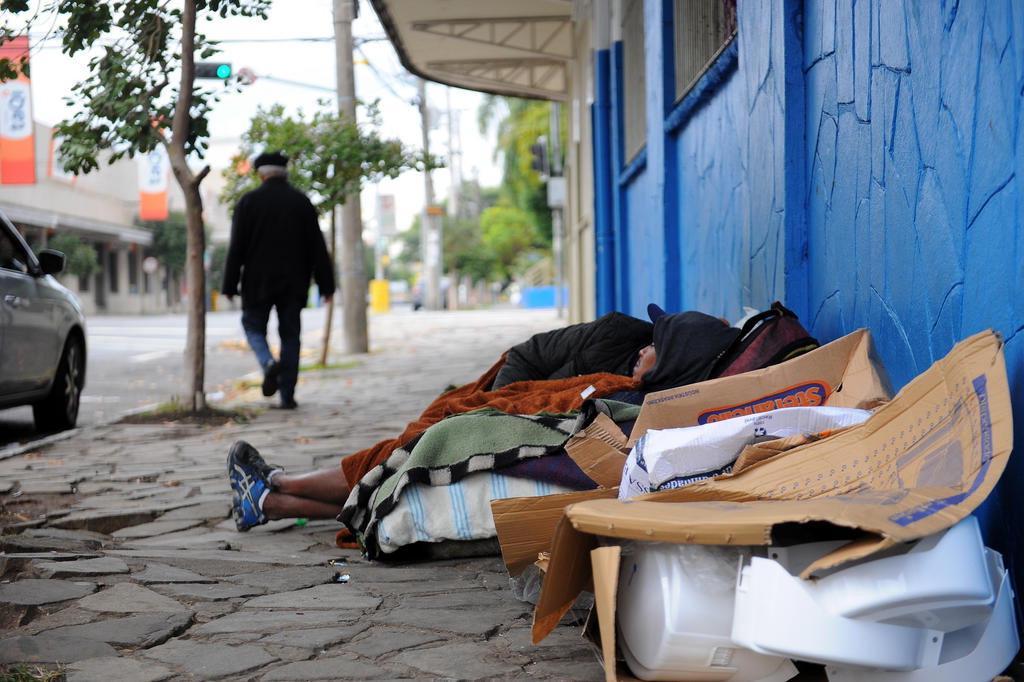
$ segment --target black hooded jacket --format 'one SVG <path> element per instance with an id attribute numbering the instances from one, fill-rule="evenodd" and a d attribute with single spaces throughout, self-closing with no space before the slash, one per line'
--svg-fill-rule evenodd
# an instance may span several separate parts
<path id="1" fill-rule="evenodd" d="M 630 375 L 640 350 L 651 343 L 654 324 L 613 311 L 592 322 L 578 324 L 534 335 L 526 341 L 513 347 L 508 351 L 506 362 L 496 377 L 493 388 L 498 388 L 517 381 L 557 379 L 600 372 Z"/>
<path id="2" fill-rule="evenodd" d="M 741 330 L 726 324 L 720 319 L 700 312 L 690 311 L 661 316 L 654 325 L 653 337 L 656 354 L 656 365 L 643 376 L 643 388 L 645 392 L 657 391 L 689 384 L 705 380 L 714 362 L 740 335 Z"/>

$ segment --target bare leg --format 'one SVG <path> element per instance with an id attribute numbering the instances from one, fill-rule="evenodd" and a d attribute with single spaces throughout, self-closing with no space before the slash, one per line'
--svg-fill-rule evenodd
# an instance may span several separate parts
<path id="1" fill-rule="evenodd" d="M 340 504 L 335 504 L 287 494 L 272 492 L 265 498 L 262 509 L 265 515 L 271 520 L 290 518 L 325 519 L 332 519 L 337 517 L 342 508 Z"/>
<path id="2" fill-rule="evenodd" d="M 276 489 L 275 493 L 303 498 L 313 501 L 325 502 L 340 507 L 348 498 L 350 491 L 347 481 L 340 466 L 324 469 L 298 475 L 280 474 L 273 477 L 273 484 Z"/>

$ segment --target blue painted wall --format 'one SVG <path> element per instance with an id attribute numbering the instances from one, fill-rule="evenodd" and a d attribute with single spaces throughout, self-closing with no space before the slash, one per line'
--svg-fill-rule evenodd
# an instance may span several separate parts
<path id="1" fill-rule="evenodd" d="M 900 387 L 946 353 L 956 341 L 991 326 L 1004 336 L 1019 435 L 1024 430 L 1024 288 L 1024 3 L 1007 0 L 979 2 L 898 2 L 893 0 L 806 2 L 803 60 L 806 93 L 807 253 L 811 332 L 829 340 L 863 325 L 870 328 L 895 384 Z M 1019 584 L 1024 584 L 1024 508 L 1018 501 L 1024 493 L 1024 463 L 1017 454 L 996 496 L 980 512 L 990 541 L 1004 549 Z"/>
<path id="2" fill-rule="evenodd" d="M 641 316 L 648 300 L 735 317 L 744 305 L 762 308 L 779 298 L 799 313 L 814 335 L 826 342 L 859 327 L 868 327 L 898 389 L 966 336 L 992 326 L 1004 336 L 1018 434 L 1024 434 L 1024 4 L 1015 0 L 740 0 L 737 44 L 689 95 L 676 103 L 670 80 L 673 30 L 667 0 L 645 0 L 647 82 L 662 91 L 648 97 L 646 166 L 622 183 L 621 115 L 610 117 L 613 162 L 611 230 L 621 259 L 597 276 L 619 281 L 614 307 Z M 998 491 L 979 513 L 989 542 L 1004 552 L 1019 586 L 1024 580 L 1024 456 L 1016 455 Z M 621 75 L 615 68 L 613 51 L 609 109 L 621 112 Z"/>

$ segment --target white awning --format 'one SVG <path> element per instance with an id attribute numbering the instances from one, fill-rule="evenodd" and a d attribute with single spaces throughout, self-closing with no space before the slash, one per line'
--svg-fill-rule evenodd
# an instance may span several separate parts
<path id="1" fill-rule="evenodd" d="M 370 0 L 405 68 L 426 79 L 468 89 L 505 95 L 557 100 L 566 100 L 568 91 L 568 63 L 574 56 L 572 0 Z"/>
<path id="2" fill-rule="evenodd" d="M 40 228 L 55 229 L 65 228 L 89 237 L 103 239 L 115 239 L 123 242 L 149 246 L 152 242 L 152 233 L 144 229 L 116 224 L 29 207 L 0 202 L 0 207 L 11 221 Z"/>

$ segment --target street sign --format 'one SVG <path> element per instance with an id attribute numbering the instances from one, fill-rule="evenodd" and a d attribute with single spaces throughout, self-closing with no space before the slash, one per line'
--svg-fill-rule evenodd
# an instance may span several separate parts
<path id="1" fill-rule="evenodd" d="M 428 205 L 426 208 L 426 212 L 428 216 L 444 216 L 445 212 L 443 207 L 438 205 Z"/>
<path id="2" fill-rule="evenodd" d="M 377 199 L 376 211 L 377 213 L 378 236 L 389 237 L 394 235 L 397 231 L 395 196 L 390 194 L 378 194 Z"/>

